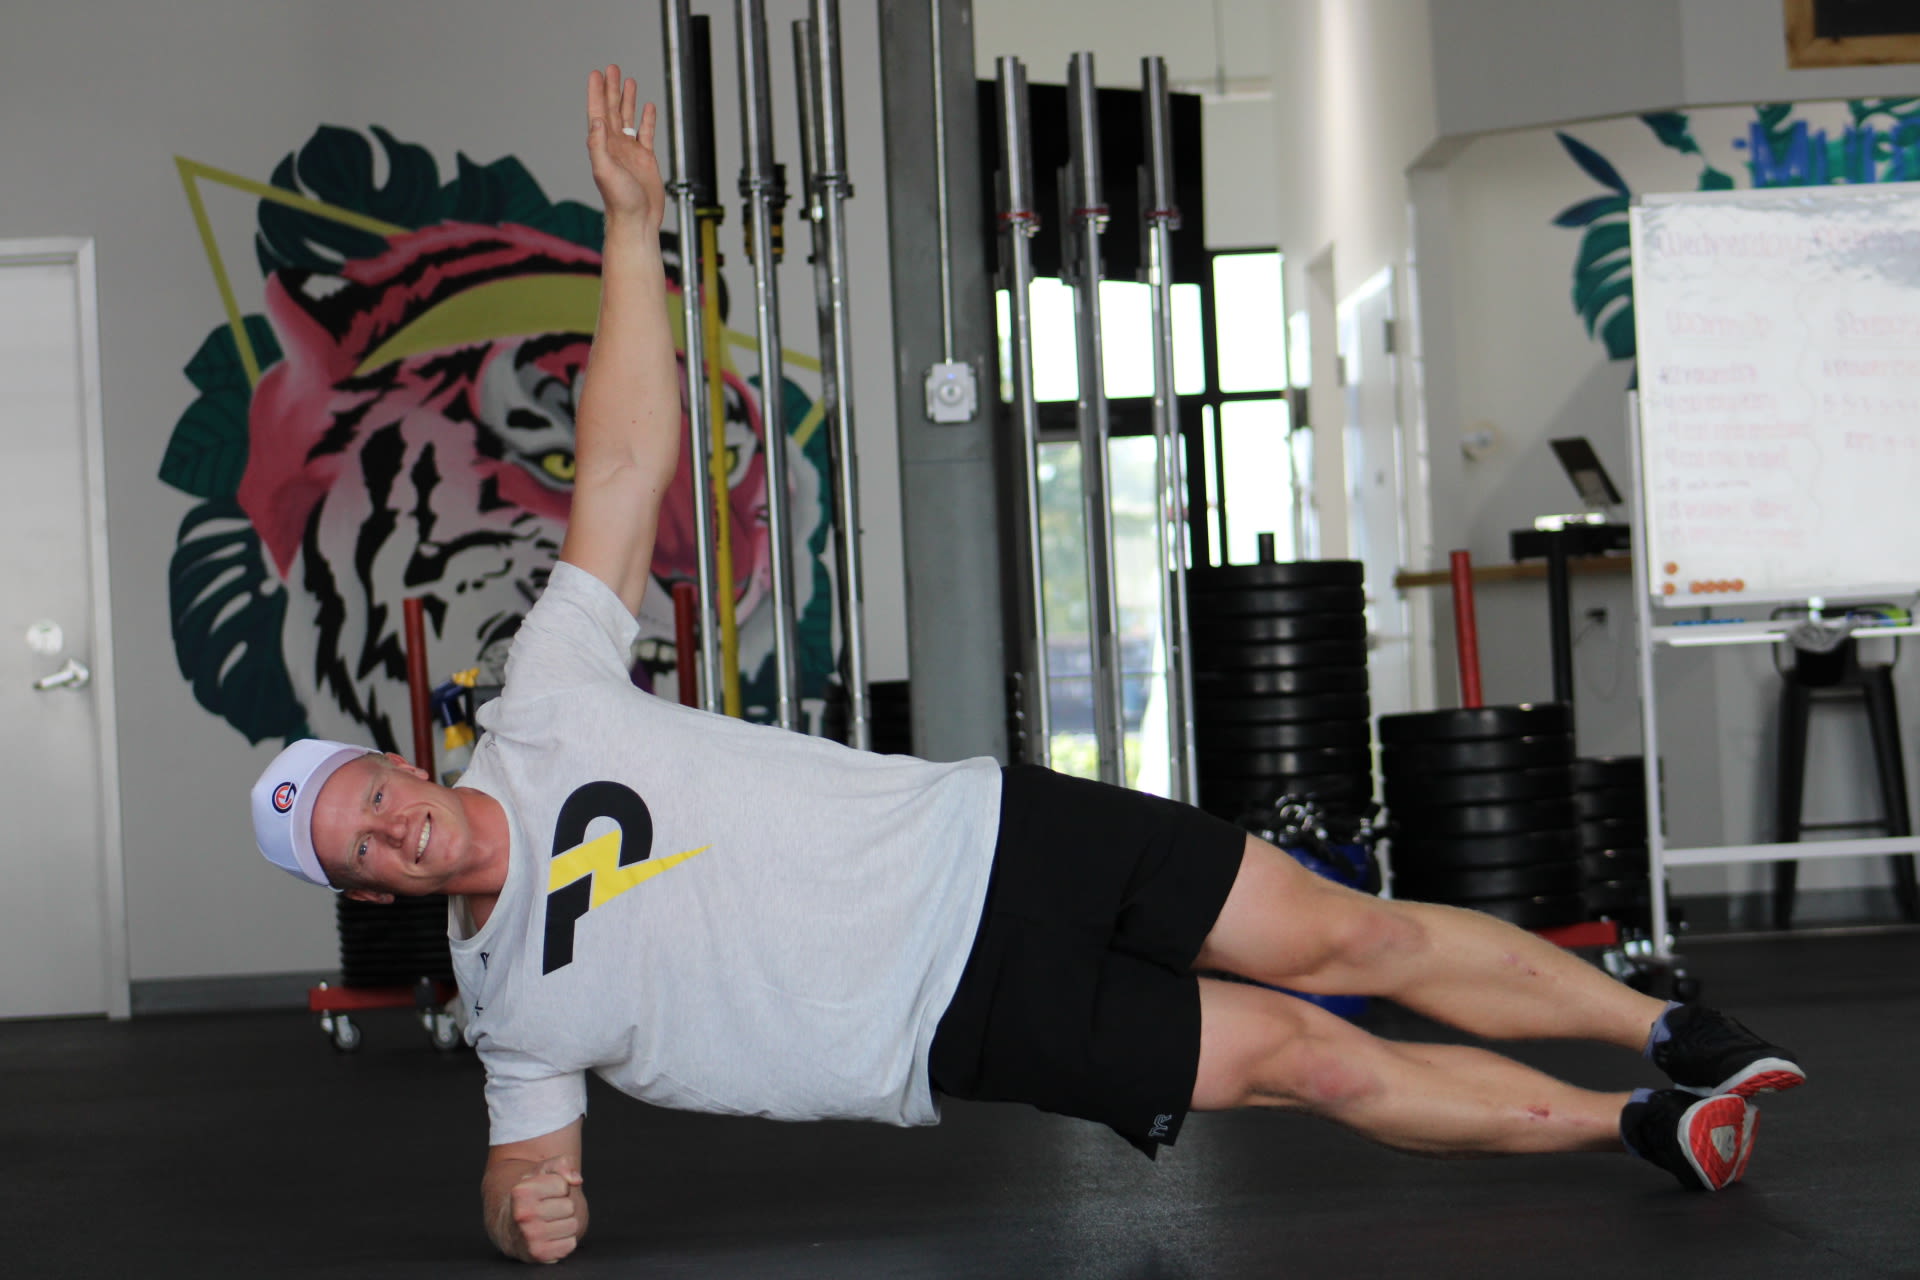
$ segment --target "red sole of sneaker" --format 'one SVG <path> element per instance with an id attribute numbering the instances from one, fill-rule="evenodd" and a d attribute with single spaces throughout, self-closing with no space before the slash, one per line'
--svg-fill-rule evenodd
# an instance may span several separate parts
<path id="1" fill-rule="evenodd" d="M 1749 1098 L 1758 1094 L 1783 1092 L 1804 1084 L 1805 1076 L 1797 1072 L 1781 1070 L 1774 1070 L 1759 1073 L 1734 1085 L 1726 1091 L 1744 1098 Z"/>
<path id="2" fill-rule="evenodd" d="M 1742 1177 L 1752 1153 L 1758 1113 L 1744 1099 L 1734 1095 L 1724 1095 L 1705 1100 L 1689 1109 L 1686 1119 L 1686 1138 L 1691 1164 L 1704 1185 L 1711 1190 L 1722 1189 Z"/>
<path id="3" fill-rule="evenodd" d="M 1797 1064 L 1778 1058 L 1768 1058 L 1753 1062 L 1746 1068 L 1710 1086 L 1676 1084 L 1675 1088 L 1704 1097 L 1734 1095 L 1749 1099 L 1757 1094 L 1785 1092 L 1805 1083 L 1805 1076 Z"/>

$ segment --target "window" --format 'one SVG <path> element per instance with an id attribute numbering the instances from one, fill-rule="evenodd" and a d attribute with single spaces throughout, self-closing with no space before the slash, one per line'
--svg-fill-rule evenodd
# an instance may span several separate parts
<path id="1" fill-rule="evenodd" d="M 1294 556 L 1296 467 L 1303 442 L 1295 437 L 1288 376 L 1290 331 L 1281 296 L 1281 255 L 1271 250 L 1212 253 L 1206 282 L 1173 286 L 1175 387 L 1180 403 L 1192 553 L 1213 564 L 1253 561 L 1260 533 L 1273 533 L 1280 559 Z M 1151 313 L 1148 287 L 1131 281 L 1105 281 L 1101 286 L 1102 331 L 1109 412 L 1115 579 L 1123 685 L 1122 723 L 1128 785 L 1157 794 L 1171 793 L 1160 609 L 1163 581 L 1154 526 Z M 1058 278 L 1033 281 L 1034 373 L 1042 440 L 1036 464 L 1040 493 L 1053 764 L 1064 773 L 1097 777 L 1080 467 L 1074 410 L 1079 388 L 1072 289 Z M 1003 402 L 1012 398 L 1008 295 L 1001 290 L 998 302 Z"/>
<path id="2" fill-rule="evenodd" d="M 1220 387 L 1221 393 L 1278 392 L 1287 388 L 1287 331 L 1281 294 L 1281 255 L 1273 252 L 1217 254 L 1212 259 Z"/>
<path id="3" fill-rule="evenodd" d="M 1049 427 L 1073 430 L 1071 408 L 1079 394 L 1076 316 L 1072 288 L 1056 277 L 1034 279 L 1029 291 L 1034 337 L 1035 397 L 1042 405 L 1068 405 L 1066 418 L 1047 414 Z M 1102 333 L 1106 395 L 1112 400 L 1149 399 L 1153 392 L 1151 301 L 1148 285 L 1110 280 L 1101 282 Z M 1205 392 L 1206 377 L 1202 327 L 1202 287 L 1190 283 L 1173 286 L 1175 390 L 1181 397 Z M 995 291 L 999 335 L 1002 402 L 1013 399 L 1010 306 L 1006 289 Z"/>
<path id="4" fill-rule="evenodd" d="M 1154 520 L 1155 440 L 1150 434 L 1110 440 L 1110 496 L 1113 518 L 1113 568 L 1122 674 L 1122 717 L 1127 783 L 1163 796 L 1169 793 L 1167 720 L 1165 709 L 1159 561 Z M 1081 451 L 1078 442 L 1043 442 L 1038 463 L 1047 621 L 1052 763 L 1056 769 L 1081 777 L 1098 777 L 1098 752 L 1094 724 L 1084 522 L 1081 509 Z"/>
<path id="5" fill-rule="evenodd" d="M 1295 559 L 1293 467 L 1289 402 L 1283 397 L 1227 400 L 1218 405 L 1218 448 L 1228 464 L 1221 468 L 1215 501 L 1234 516 L 1223 523 L 1216 546 L 1220 551 L 1213 563 L 1251 563 L 1258 560 L 1258 540 L 1263 533 L 1273 535 L 1276 560 Z M 1210 432 L 1216 407 L 1205 406 Z"/>
<path id="6" fill-rule="evenodd" d="M 1260 533 L 1273 534 L 1277 559 L 1293 559 L 1296 497 L 1289 377 L 1290 349 L 1297 337 L 1286 319 L 1282 295 L 1282 255 L 1270 250 L 1218 252 L 1212 255 L 1212 326 L 1217 370 L 1211 391 L 1199 398 L 1207 468 L 1206 503 L 1207 562 L 1214 565 L 1255 561 Z M 1296 341 L 1305 341 L 1302 325 Z"/>

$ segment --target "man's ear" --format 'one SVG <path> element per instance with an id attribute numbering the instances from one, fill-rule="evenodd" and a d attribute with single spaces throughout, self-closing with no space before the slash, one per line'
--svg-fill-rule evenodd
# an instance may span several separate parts
<path id="1" fill-rule="evenodd" d="M 395 899 L 391 893 L 364 890 L 360 889 L 351 889 L 344 891 L 344 896 L 353 901 L 373 903 L 381 905 L 390 905 Z"/>
<path id="2" fill-rule="evenodd" d="M 395 753 L 387 752 L 384 756 L 395 768 L 420 780 L 431 781 L 429 774 L 401 756 Z"/>

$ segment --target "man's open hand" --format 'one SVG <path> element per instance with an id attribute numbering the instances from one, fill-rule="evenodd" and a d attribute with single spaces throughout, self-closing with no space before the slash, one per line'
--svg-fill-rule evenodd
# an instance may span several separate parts
<path id="1" fill-rule="evenodd" d="M 609 220 L 631 219 L 652 233 L 657 233 L 665 212 L 664 184 L 653 149 L 657 114 L 651 102 L 636 112 L 637 92 L 633 78 L 623 78 L 618 65 L 610 65 L 605 71 L 595 70 L 589 74 L 586 105 L 589 123 L 588 146 L 593 176 Z"/>
<path id="2" fill-rule="evenodd" d="M 514 1248 L 508 1251 L 528 1262 L 556 1262 L 575 1250 L 584 1225 L 576 1190 L 583 1183 L 578 1160 L 572 1156 L 557 1156 L 541 1162 L 512 1186 L 510 1193 L 510 1217 Z"/>

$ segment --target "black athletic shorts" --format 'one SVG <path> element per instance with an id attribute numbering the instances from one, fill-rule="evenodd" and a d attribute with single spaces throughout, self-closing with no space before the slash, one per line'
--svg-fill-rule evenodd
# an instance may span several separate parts
<path id="1" fill-rule="evenodd" d="M 1244 851 L 1245 831 L 1184 804 L 1027 765 L 1004 769 L 999 833 L 985 906 L 968 964 L 931 1045 L 930 1076 L 935 1091 L 957 1098 L 1013 1101 L 1106 1124 L 1149 1156 L 1175 1140 L 1190 1104 L 1198 1066 L 1200 1039 L 1199 987 L 1192 966 L 1233 885 Z"/>

